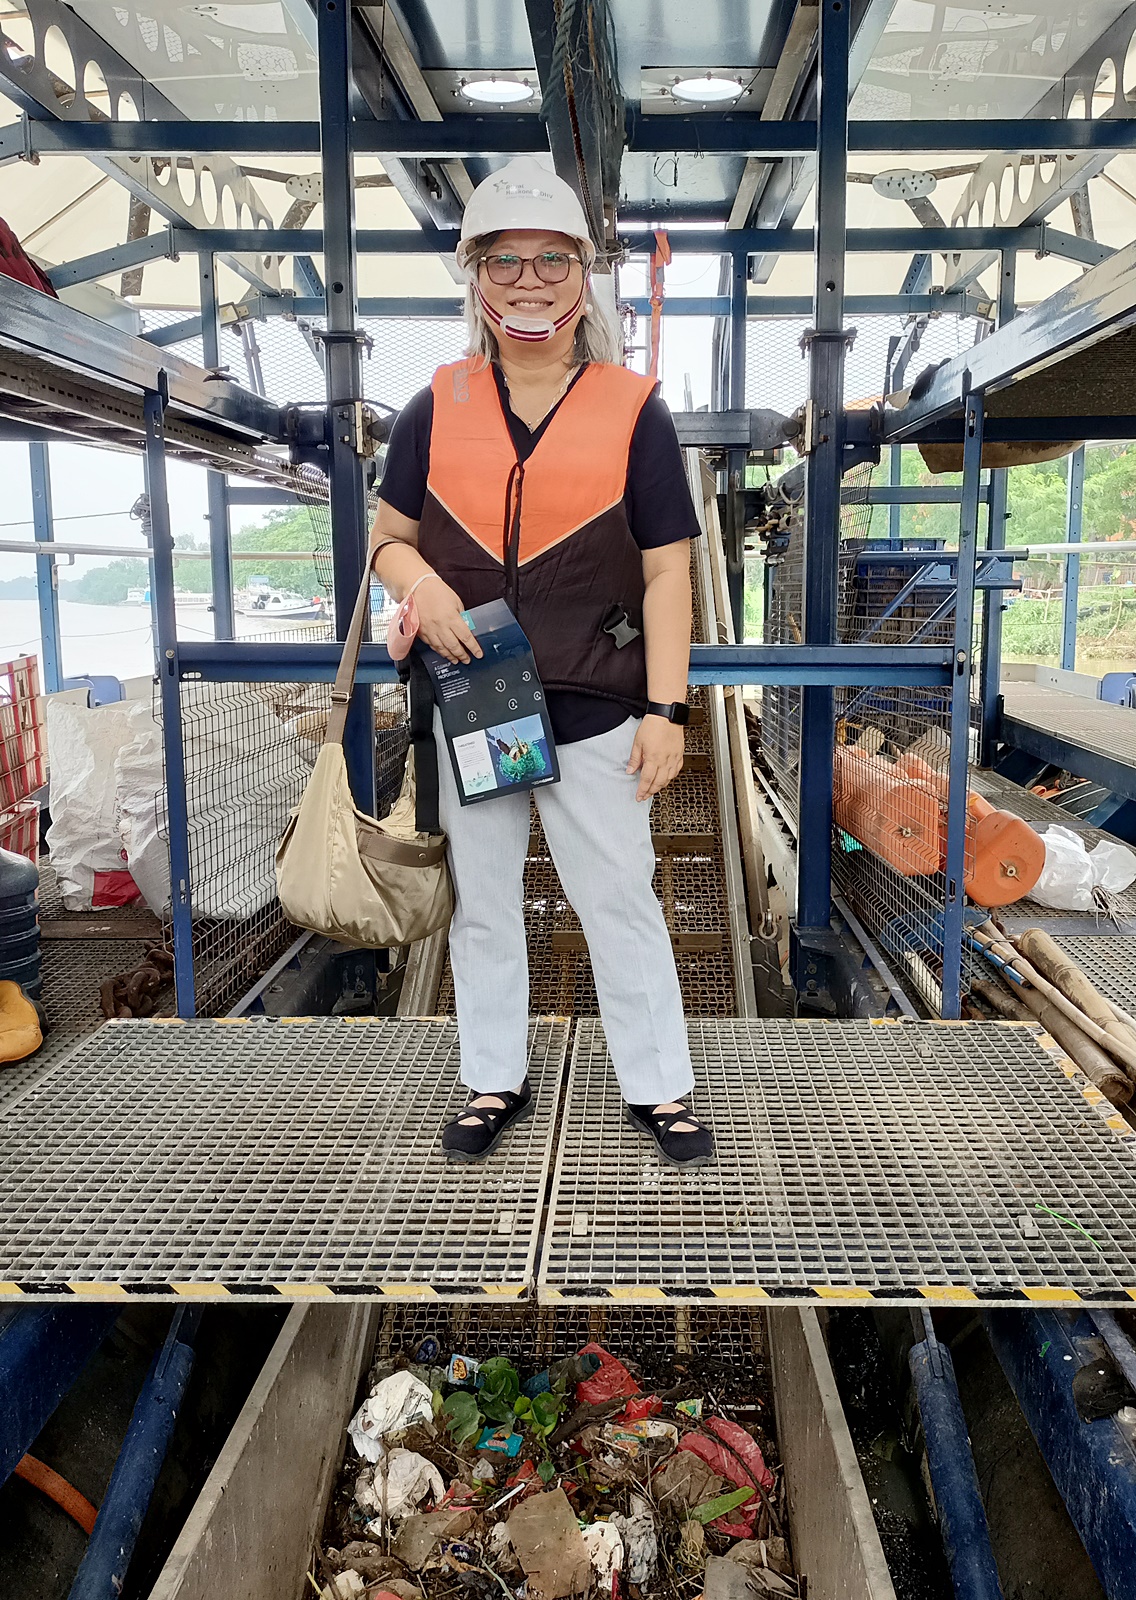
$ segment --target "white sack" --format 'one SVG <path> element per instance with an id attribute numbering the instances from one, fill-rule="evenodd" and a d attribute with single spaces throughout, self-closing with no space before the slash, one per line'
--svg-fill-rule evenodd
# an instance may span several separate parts
<path id="1" fill-rule="evenodd" d="M 1094 873 L 1083 839 L 1079 834 L 1060 826 L 1050 826 L 1042 836 L 1045 844 L 1045 863 L 1040 877 L 1030 893 L 1030 899 L 1042 905 L 1063 910 L 1093 911 L 1093 901 Z"/>
<path id="2" fill-rule="evenodd" d="M 65 909 L 72 911 L 91 909 L 96 873 L 125 872 L 127 865 L 118 828 L 116 797 L 116 758 L 130 737 L 137 703 L 121 701 L 92 709 L 47 697 L 47 721 L 51 822 L 45 839 L 58 880 Z"/>

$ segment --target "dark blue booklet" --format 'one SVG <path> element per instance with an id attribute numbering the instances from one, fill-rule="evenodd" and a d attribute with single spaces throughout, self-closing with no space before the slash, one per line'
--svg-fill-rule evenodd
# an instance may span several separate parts
<path id="1" fill-rule="evenodd" d="M 418 646 L 432 681 L 461 804 L 472 804 L 505 793 L 558 781 L 560 775 L 545 698 L 529 642 L 505 601 L 499 600 L 471 609 L 463 614 L 483 651 L 482 658 L 455 665 L 425 645 Z"/>

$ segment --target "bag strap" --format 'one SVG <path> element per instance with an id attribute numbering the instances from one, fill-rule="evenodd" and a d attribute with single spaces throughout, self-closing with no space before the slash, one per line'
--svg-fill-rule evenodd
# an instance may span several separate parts
<path id="1" fill-rule="evenodd" d="M 331 708 L 328 718 L 324 743 L 343 743 L 347 714 L 353 691 L 364 629 L 369 616 L 371 569 L 368 565 L 361 584 L 331 695 Z"/>
<path id="2" fill-rule="evenodd" d="M 416 814 L 415 825 L 419 833 L 436 834 L 441 832 L 439 817 L 439 781 L 436 744 L 433 731 L 434 696 L 430 676 L 419 655 L 413 650 L 399 666 L 400 680 L 409 686 L 410 732 L 415 758 Z M 331 703 L 324 743 L 343 743 L 348 708 L 353 691 L 364 628 L 369 614 L 371 571 L 369 566 L 360 588 L 331 695 Z"/>
<path id="3" fill-rule="evenodd" d="M 439 834 L 441 830 L 439 812 L 439 779 L 437 746 L 433 729 L 434 694 L 430 673 L 415 649 L 400 665 L 400 677 L 409 685 L 410 731 L 415 763 L 416 830 L 425 834 Z"/>

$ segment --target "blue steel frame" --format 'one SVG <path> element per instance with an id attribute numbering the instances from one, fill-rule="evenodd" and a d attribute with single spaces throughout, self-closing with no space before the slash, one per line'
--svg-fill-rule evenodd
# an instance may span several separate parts
<path id="1" fill-rule="evenodd" d="M 62 653 L 55 557 L 48 553 L 36 555 L 36 579 L 43 672 L 43 686 L 46 693 L 57 693 L 63 686 Z M 50 464 L 47 444 L 33 441 L 28 447 L 34 535 L 36 542 L 50 543 L 54 536 Z"/>
<path id="2" fill-rule="evenodd" d="M 979 674 L 980 725 L 979 738 L 979 763 L 983 766 L 993 765 L 998 729 L 1002 644 L 1003 599 L 1001 594 L 991 591 L 985 594 L 982 611 Z M 1005 547 L 1008 515 L 1008 478 L 1005 468 L 991 471 L 987 531 L 987 548 L 993 550 Z M 1001 327 L 1013 318 L 1016 308 L 1016 251 L 1003 252 L 999 288 L 998 323 Z"/>
<path id="3" fill-rule="evenodd" d="M 975 581 L 984 407 L 983 394 L 973 391 L 965 396 L 964 429 L 963 495 L 960 511 L 958 582 L 954 616 L 954 653 L 951 693 L 945 876 L 946 882 L 943 916 L 942 991 L 941 1016 L 954 1020 L 961 1016 L 965 892 L 964 887 L 968 773 L 970 754 L 970 690 L 972 671 Z"/>
<path id="4" fill-rule="evenodd" d="M 1072 555 L 1066 558 L 1066 575 L 1063 602 L 1061 667 L 1072 672 L 1076 667 L 1076 638 L 1079 604 L 1080 555 Z M 1082 536 L 1085 469 L 1085 447 L 1082 443 L 1068 459 L 1066 509 L 1066 543 L 1080 543 Z"/>
<path id="5" fill-rule="evenodd" d="M 844 291 L 846 229 L 849 9 L 844 0 L 822 0 L 819 11 L 818 157 L 814 327 L 810 344 L 809 438 L 806 442 L 803 596 L 803 641 L 812 648 L 832 648 L 836 641 L 841 485 L 843 465 Z M 808 871 L 800 871 L 793 938 L 795 987 L 802 993 L 807 987 L 806 970 L 816 970 L 814 953 L 830 936 L 834 703 L 832 684 L 802 685 L 800 716 L 798 859 L 809 864 Z"/>

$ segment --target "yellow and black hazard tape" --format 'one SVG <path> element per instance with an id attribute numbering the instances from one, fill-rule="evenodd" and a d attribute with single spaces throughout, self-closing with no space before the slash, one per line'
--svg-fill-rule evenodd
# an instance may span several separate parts
<path id="1" fill-rule="evenodd" d="M 214 1282 L 206 1280 L 182 1282 L 36 1281 L 0 1281 L 0 1300 L 18 1298 L 65 1300 L 191 1299 L 221 1301 L 230 1299 L 295 1300 L 495 1301 L 523 1301 L 531 1288 L 528 1283 L 475 1285 L 408 1283 L 361 1283 L 343 1284 Z"/>
<path id="2" fill-rule="evenodd" d="M 938 1285 L 867 1287 L 851 1285 L 748 1285 L 696 1286 L 622 1285 L 556 1286 L 541 1284 L 537 1297 L 542 1304 L 582 1301 L 588 1302 L 702 1304 L 710 1302 L 772 1305 L 779 1302 L 793 1304 L 912 1302 L 937 1304 L 982 1303 L 1058 1304 L 1095 1306 L 1122 1306 L 1136 1300 L 1136 1287 L 1077 1290 L 1064 1286 L 994 1286 Z"/>

